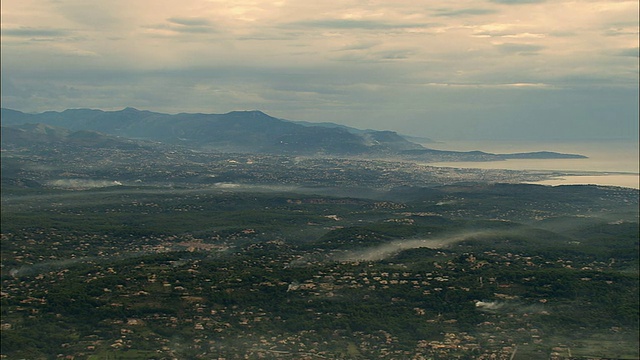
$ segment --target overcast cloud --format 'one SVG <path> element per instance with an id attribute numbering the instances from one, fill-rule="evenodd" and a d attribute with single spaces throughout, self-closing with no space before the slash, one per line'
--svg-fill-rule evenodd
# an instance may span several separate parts
<path id="1" fill-rule="evenodd" d="M 82 107 L 115 110 L 129 106 L 168 113 L 189 112 L 222 113 L 235 110 L 258 109 L 277 117 L 294 120 L 331 121 L 361 128 L 387 129 L 439 139 L 556 139 L 633 138 L 638 137 L 638 1 L 591 0 L 579 1 L 549 0 L 440 1 L 392 0 L 263 1 L 239 0 L 107 0 L 2 0 L 1 51 L 2 106 L 29 112 Z"/>

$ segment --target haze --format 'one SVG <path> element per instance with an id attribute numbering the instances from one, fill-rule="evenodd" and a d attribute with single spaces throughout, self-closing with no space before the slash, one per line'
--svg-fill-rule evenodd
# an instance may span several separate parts
<path id="1" fill-rule="evenodd" d="M 385 129 L 439 139 L 527 139 L 531 140 L 638 139 L 638 2 L 602 0 L 575 1 L 509 0 L 477 1 L 327 1 L 312 3 L 305 1 L 198 0 L 174 1 L 63 1 L 7 0 L 2 2 L 2 106 L 29 112 L 75 108 L 121 109 L 127 106 L 170 113 L 189 112 L 222 113 L 234 110 L 258 109 L 280 118 L 318 122 L 331 121 L 361 128 Z"/>

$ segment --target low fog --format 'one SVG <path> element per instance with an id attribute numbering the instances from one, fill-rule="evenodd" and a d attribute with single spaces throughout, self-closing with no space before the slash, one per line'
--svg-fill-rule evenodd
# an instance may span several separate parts
<path id="1" fill-rule="evenodd" d="M 48 182 L 48 185 L 55 188 L 78 189 L 85 189 L 100 188 L 114 186 L 119 186 L 124 185 L 119 181 L 101 180 L 79 179 L 59 179 Z"/>
<path id="2" fill-rule="evenodd" d="M 478 310 L 490 313 L 505 313 L 528 314 L 535 314 L 550 315 L 543 303 L 537 304 L 524 304 L 516 300 L 510 301 L 476 301 L 475 305 Z"/>
<path id="3" fill-rule="evenodd" d="M 338 261 L 376 261 L 385 259 L 391 257 L 401 251 L 410 249 L 421 248 L 441 249 L 460 242 L 474 238 L 502 235 L 504 235 L 508 232 L 500 232 L 493 230 L 480 230 L 478 231 L 465 231 L 457 234 L 438 236 L 432 238 L 426 239 L 397 240 L 384 244 L 365 249 L 355 250 L 340 254 L 334 258 Z"/>

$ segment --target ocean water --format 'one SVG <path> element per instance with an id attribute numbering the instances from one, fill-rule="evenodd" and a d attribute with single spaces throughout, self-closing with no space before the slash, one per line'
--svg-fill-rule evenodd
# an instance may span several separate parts
<path id="1" fill-rule="evenodd" d="M 543 170 L 567 172 L 571 175 L 538 182 L 547 185 L 578 184 L 592 184 L 640 188 L 640 159 L 638 142 L 630 141 L 609 141 L 557 142 L 472 141 L 452 141 L 422 144 L 426 147 L 441 150 L 448 150 L 465 151 L 478 150 L 493 153 L 514 153 L 538 151 L 550 151 L 586 155 L 587 159 L 531 159 L 488 162 L 450 162 L 430 163 L 429 165 L 436 166 L 462 168 L 523 170 Z"/>

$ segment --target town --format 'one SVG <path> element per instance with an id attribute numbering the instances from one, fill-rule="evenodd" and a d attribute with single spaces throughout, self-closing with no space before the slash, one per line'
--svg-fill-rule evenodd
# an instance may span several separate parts
<path id="1" fill-rule="evenodd" d="M 198 153 L 177 148 L 107 149 L 60 147 L 55 151 L 38 148 L 3 149 L 1 264 L 2 358 L 59 359 L 245 359 L 421 359 L 638 358 L 638 191 L 633 189 L 590 186 L 549 187 L 519 183 L 553 175 L 527 172 L 449 169 L 388 160 L 305 158 L 250 154 Z"/>

